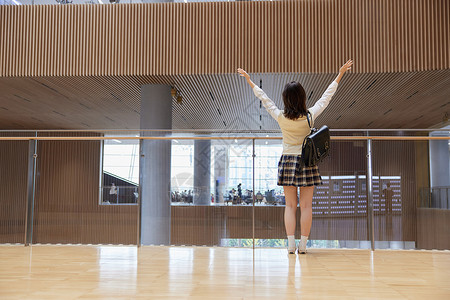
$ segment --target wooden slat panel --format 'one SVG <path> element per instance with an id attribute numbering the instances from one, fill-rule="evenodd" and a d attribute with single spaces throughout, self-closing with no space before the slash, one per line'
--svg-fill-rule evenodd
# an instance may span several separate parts
<path id="1" fill-rule="evenodd" d="M 140 117 L 140 87 L 145 84 L 166 84 L 174 86 L 182 93 L 183 105 L 178 104 L 173 98 L 173 129 L 261 129 L 273 130 L 278 129 L 278 125 L 259 104 L 245 80 L 236 74 L 206 74 L 208 75 L 148 76 L 84 76 L 32 78 L 0 78 L 0 127 L 4 129 L 14 128 L 41 129 L 61 128 L 72 129 L 138 129 Z M 396 73 L 350 73 L 345 75 L 329 106 L 318 119 L 317 125 L 326 124 L 331 128 L 427 128 L 443 122 L 450 103 L 448 96 L 450 92 L 450 69 L 433 71 Z M 301 82 L 307 93 L 307 106 L 311 106 L 318 100 L 329 84 L 335 78 L 335 74 L 305 74 L 295 73 L 261 74 L 250 74 L 257 85 L 262 81 L 263 89 L 282 110 L 281 92 L 286 83 L 293 80 Z"/>
<path id="2" fill-rule="evenodd" d="M 442 0 L 429 0 L 373 1 L 369 0 L 315 1 L 305 1 L 173 3 L 98 5 L 86 5 L 0 6 L 0 76 L 157 75 L 224 73 L 233 73 L 237 66 L 242 66 L 252 72 L 294 72 L 325 73 L 334 72 L 340 63 L 350 57 L 355 58 L 355 72 L 399 72 L 449 69 L 449 3 Z"/>

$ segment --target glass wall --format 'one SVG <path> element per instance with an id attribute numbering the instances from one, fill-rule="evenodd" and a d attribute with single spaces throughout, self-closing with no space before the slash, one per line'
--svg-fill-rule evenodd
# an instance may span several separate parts
<path id="1" fill-rule="evenodd" d="M 51 133 L 39 132 L 36 150 L 36 183 L 32 198 L 27 197 L 30 155 L 29 142 L 26 137 L 21 141 L 0 140 L 2 165 L 1 176 L 5 188 L 0 191 L 0 204 L 2 208 L 0 235 L 2 243 L 24 243 L 26 232 L 28 199 L 32 199 L 32 243 L 89 243 L 138 244 L 138 239 L 152 232 L 141 232 L 145 222 L 163 220 L 166 225 L 165 242 L 157 244 L 259 247 L 284 247 L 286 234 L 283 220 L 285 201 L 284 189 L 276 184 L 278 161 L 282 150 L 279 137 L 255 135 L 255 139 L 242 137 L 221 137 L 213 134 L 203 135 L 181 135 L 175 132 L 169 133 L 159 141 L 152 141 L 152 137 L 138 137 L 130 133 Z M 319 166 L 323 184 L 315 188 L 313 200 L 313 221 L 309 247 L 328 247 L 371 248 L 371 235 L 375 240 L 375 248 L 429 248 L 447 249 L 445 230 L 448 222 L 450 175 L 442 180 L 443 174 L 450 173 L 448 136 L 448 132 L 435 145 L 423 134 L 415 139 L 379 140 L 374 137 L 372 155 L 372 203 L 368 197 L 367 182 L 367 140 L 346 140 L 336 135 L 332 141 L 332 153 Z M 140 139 L 151 141 L 146 153 L 139 143 Z M 298 208 L 296 237 L 300 236 L 300 222 L 301 212 Z M 373 232 L 369 223 L 373 206 Z M 168 167 L 159 166 L 163 161 Z M 167 210 L 167 215 L 158 213 Z"/>

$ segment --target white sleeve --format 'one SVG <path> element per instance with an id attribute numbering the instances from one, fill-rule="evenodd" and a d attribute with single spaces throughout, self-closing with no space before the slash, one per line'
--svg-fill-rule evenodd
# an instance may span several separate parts
<path id="1" fill-rule="evenodd" d="M 277 108 L 275 104 L 265 93 L 262 89 L 255 85 L 253 89 L 255 96 L 259 98 L 267 111 L 275 120 L 278 120 L 279 115 L 283 112 Z"/>
<path id="2" fill-rule="evenodd" d="M 334 80 L 329 86 L 322 96 L 315 104 L 313 107 L 309 108 L 310 113 L 311 112 L 313 120 L 317 118 L 324 110 L 328 105 L 338 86 L 338 83 Z"/>

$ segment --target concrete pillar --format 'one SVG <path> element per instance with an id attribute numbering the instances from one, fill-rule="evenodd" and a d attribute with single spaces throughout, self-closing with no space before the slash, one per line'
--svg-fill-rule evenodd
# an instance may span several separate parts
<path id="1" fill-rule="evenodd" d="M 142 245 L 170 245 L 170 207 L 171 203 L 170 198 L 171 140 L 141 140 L 140 157 L 141 229 L 140 236 Z M 144 85 L 141 89 L 141 112 L 140 125 L 141 129 L 172 129 L 172 101 L 170 93 L 171 86 L 161 85 Z M 157 134 L 150 132 L 143 132 L 142 136 L 151 136 L 162 135 L 161 133 Z"/>
<path id="2" fill-rule="evenodd" d="M 194 190 L 193 205 L 210 205 L 211 201 L 210 189 L 211 171 L 210 173 L 211 165 L 211 140 L 194 140 Z"/>
<path id="3" fill-rule="evenodd" d="M 214 167 L 214 171 L 215 193 L 215 203 L 224 203 L 224 198 L 226 182 L 227 174 L 227 163 L 228 158 L 227 151 L 227 146 L 223 145 L 224 146 L 214 146 L 214 162 L 213 160 Z"/>

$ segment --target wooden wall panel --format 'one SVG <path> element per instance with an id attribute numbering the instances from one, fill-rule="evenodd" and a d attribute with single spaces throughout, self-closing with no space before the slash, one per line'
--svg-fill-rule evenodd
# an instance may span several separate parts
<path id="1" fill-rule="evenodd" d="M 175 3 L 97 5 L 48 5 L 0 6 L 0 76 L 80 76 L 103 75 L 155 75 L 233 73 L 237 67 L 242 66 L 250 72 L 272 73 L 291 72 L 324 73 L 334 72 L 339 65 L 348 58 L 355 59 L 355 72 L 403 72 L 445 69 L 450 67 L 449 33 L 450 3 L 445 0 L 378 0 L 349 0 L 331 1 L 304 0 L 300 1 L 283 1 Z"/>
<path id="2" fill-rule="evenodd" d="M 0 191 L 0 243 L 25 243 L 25 226 L 27 203 L 27 193 L 28 141 L 0 141 L 0 182 L 1 186 Z"/>

